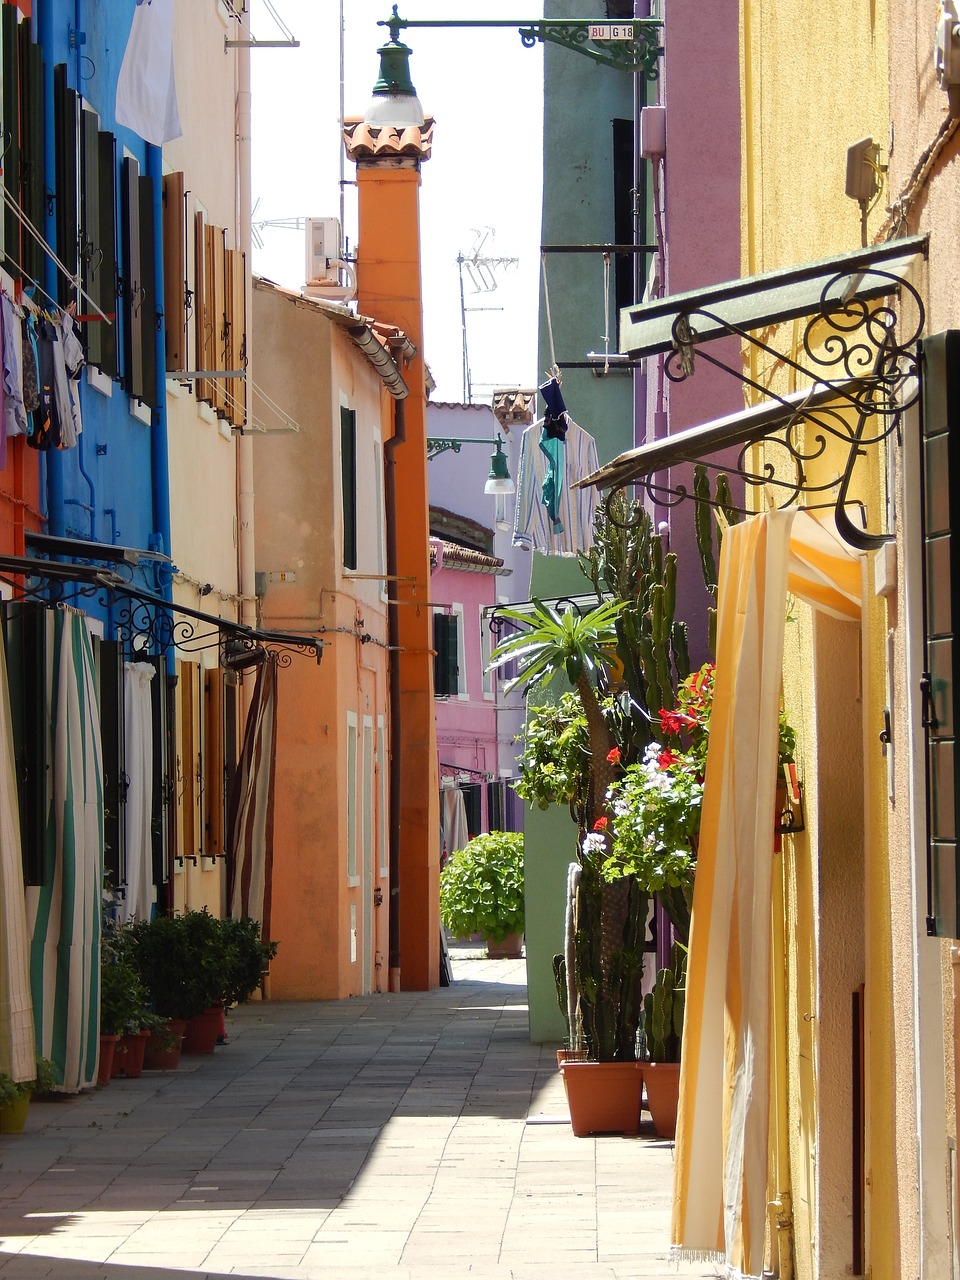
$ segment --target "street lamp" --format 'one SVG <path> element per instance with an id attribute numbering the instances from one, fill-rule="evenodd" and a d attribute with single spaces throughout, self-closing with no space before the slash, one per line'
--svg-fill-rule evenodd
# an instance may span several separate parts
<path id="1" fill-rule="evenodd" d="M 491 457 L 491 466 L 484 488 L 484 493 L 490 495 L 511 494 L 515 492 L 515 485 L 509 473 L 508 459 L 502 445 L 502 437 L 498 434 L 495 444 L 495 450 Z M 490 445 L 488 440 L 475 437 L 428 437 L 427 442 L 427 457 L 428 461 L 444 452 L 450 451 L 459 453 L 463 444 L 479 444 Z"/>
<path id="2" fill-rule="evenodd" d="M 364 122 L 369 125 L 402 129 L 410 127 L 422 127 L 425 121 L 423 109 L 410 78 L 409 67 L 410 48 L 399 41 L 398 37 L 391 29 L 391 39 L 378 50 L 380 57 L 380 73 L 373 89 L 373 98 L 364 115 Z"/>

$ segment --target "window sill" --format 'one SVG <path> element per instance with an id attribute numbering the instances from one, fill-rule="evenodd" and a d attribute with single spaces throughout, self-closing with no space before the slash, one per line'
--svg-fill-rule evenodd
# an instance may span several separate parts
<path id="1" fill-rule="evenodd" d="M 130 415 L 145 426 L 152 426 L 152 411 L 150 407 L 139 400 L 131 398 L 129 401 Z"/>
<path id="2" fill-rule="evenodd" d="M 89 386 L 100 394 L 107 398 L 112 398 L 113 390 L 113 380 L 100 369 L 87 365 L 87 382 Z"/>

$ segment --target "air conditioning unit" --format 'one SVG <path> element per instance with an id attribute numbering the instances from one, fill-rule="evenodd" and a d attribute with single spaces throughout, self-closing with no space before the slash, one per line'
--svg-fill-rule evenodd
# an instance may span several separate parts
<path id="1" fill-rule="evenodd" d="M 339 271 L 341 256 L 341 230 L 339 220 L 335 218 L 307 218 L 305 222 L 306 238 L 306 273 L 305 278 L 308 284 L 319 281 L 339 283 Z"/>

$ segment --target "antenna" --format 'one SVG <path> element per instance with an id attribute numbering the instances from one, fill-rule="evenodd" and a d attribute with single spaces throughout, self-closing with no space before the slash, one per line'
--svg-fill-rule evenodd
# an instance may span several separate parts
<path id="1" fill-rule="evenodd" d="M 465 299 L 465 276 L 470 281 L 471 293 L 494 292 L 497 287 L 495 272 L 501 268 L 518 265 L 519 258 L 501 258 L 486 256 L 483 251 L 488 241 L 495 237 L 495 231 L 491 226 L 483 229 L 472 228 L 477 241 L 470 254 L 459 253 L 457 258 L 460 292 L 463 360 L 463 397 L 466 404 L 472 403 L 472 388 L 469 362 L 466 317 L 468 311 L 503 310 L 498 307 L 467 307 Z"/>

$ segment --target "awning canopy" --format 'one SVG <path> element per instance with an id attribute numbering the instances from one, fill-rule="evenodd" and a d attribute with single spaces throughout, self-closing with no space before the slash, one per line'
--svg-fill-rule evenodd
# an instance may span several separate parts
<path id="1" fill-rule="evenodd" d="M 926 252 L 926 236 L 912 236 L 826 259 L 705 287 L 695 291 L 654 300 L 621 310 L 620 351 L 636 359 L 690 346 L 732 333 L 746 333 L 774 323 L 850 307 L 850 303 L 868 301 L 894 293 L 919 255 Z"/>
<path id="2" fill-rule="evenodd" d="M 918 342 L 925 323 L 922 299 L 907 277 L 926 247 L 926 236 L 915 236 L 626 308 L 621 313 L 621 351 L 631 362 L 661 354 L 667 379 L 678 382 L 694 375 L 695 357 L 729 373 L 763 399 L 748 408 L 630 450 L 574 484 L 613 489 L 640 482 L 654 500 L 672 505 L 692 494 L 686 484 L 650 478 L 683 462 L 713 466 L 740 477 L 744 483 L 780 492 L 777 505 L 820 505 L 810 495 L 828 495 L 842 537 L 862 551 L 888 540 L 888 533 L 867 533 L 845 513 L 856 459 L 898 429 L 902 414 L 919 396 L 920 374 Z M 763 368 L 781 368 L 798 390 L 783 395 L 749 375 L 745 347 L 760 351 Z M 741 350 L 734 366 L 705 348 L 719 337 L 737 337 Z M 787 350 L 771 346 L 769 327 L 802 318 L 799 332 L 790 331 Z M 897 294 L 910 296 L 912 307 L 896 309 L 883 300 Z M 774 447 L 758 459 L 748 447 L 762 441 Z M 739 448 L 739 456 L 731 462 L 730 451 Z"/>
<path id="3" fill-rule="evenodd" d="M 131 556 L 116 553 L 131 550 L 77 539 L 62 540 L 41 535 L 30 535 L 33 542 L 46 541 L 46 549 L 63 553 L 69 543 L 71 554 L 84 558 L 87 563 L 22 556 L 0 555 L 0 579 L 11 582 L 17 599 L 53 604 L 75 597 L 94 599 L 114 609 L 113 624 L 117 633 L 131 649 L 144 646 L 143 653 L 160 652 L 172 646 L 191 651 L 218 646 L 222 665 L 238 670 L 250 665 L 266 649 L 280 652 L 289 664 L 291 652 L 313 656 L 319 664 L 326 643 L 317 636 L 264 630 L 175 602 L 123 576 L 119 567 L 132 568 Z M 142 551 L 133 554 L 161 563 L 168 571 L 174 568 L 168 556 Z"/>

